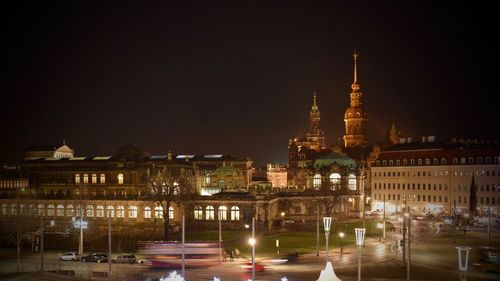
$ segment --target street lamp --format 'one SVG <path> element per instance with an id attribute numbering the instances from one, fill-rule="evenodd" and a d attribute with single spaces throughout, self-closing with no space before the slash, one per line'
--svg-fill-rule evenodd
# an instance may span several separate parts
<path id="1" fill-rule="evenodd" d="M 255 217 L 253 217 L 252 220 L 252 236 L 248 241 L 252 248 L 252 281 L 255 281 L 255 242 L 256 244 L 255 235 Z"/>
<path id="2" fill-rule="evenodd" d="M 344 232 L 339 232 L 339 234 L 338 234 L 340 238 L 341 249 L 341 253 L 343 253 L 343 246 L 342 239 L 344 238 L 345 234 Z"/>
<path id="3" fill-rule="evenodd" d="M 471 247 L 459 246 L 461 247 L 456 247 L 456 248 L 458 252 L 458 259 L 460 275 L 460 279 L 464 281 L 466 280 L 466 275 L 468 264 L 468 258 Z M 462 258 L 464 255 L 464 259 Z"/>
<path id="4" fill-rule="evenodd" d="M 285 212 L 281 212 L 280 216 L 281 214 L 281 221 L 282 229 L 283 229 L 285 224 L 284 220 Z"/>
<path id="5" fill-rule="evenodd" d="M 411 220 L 410 213 L 405 211 L 404 216 L 407 222 L 408 236 L 408 250 L 407 269 L 407 281 L 411 280 L 410 279 L 410 273 L 411 255 L 411 226 L 412 222 Z"/>
<path id="6" fill-rule="evenodd" d="M 355 228 L 356 242 L 357 247 L 358 245 L 358 281 L 361 281 L 361 247 L 363 246 L 364 242 L 365 235 L 366 229 L 364 228 Z"/>
<path id="7" fill-rule="evenodd" d="M 328 242 L 329 234 L 331 226 L 332 217 L 323 217 L 324 227 L 325 231 L 326 245 L 326 263 L 328 263 Z"/>
<path id="8" fill-rule="evenodd" d="M 383 241 L 382 240 L 382 235 L 383 223 L 377 223 L 377 228 L 380 229 L 381 233 L 379 238 L 379 242 Z"/>

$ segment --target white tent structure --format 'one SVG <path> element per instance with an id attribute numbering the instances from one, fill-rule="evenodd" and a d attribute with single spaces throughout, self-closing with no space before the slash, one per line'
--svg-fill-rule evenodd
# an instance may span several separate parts
<path id="1" fill-rule="evenodd" d="M 326 265 L 324 270 L 322 270 L 319 277 L 316 281 L 341 281 L 336 275 L 333 269 L 331 262 L 328 262 Z"/>

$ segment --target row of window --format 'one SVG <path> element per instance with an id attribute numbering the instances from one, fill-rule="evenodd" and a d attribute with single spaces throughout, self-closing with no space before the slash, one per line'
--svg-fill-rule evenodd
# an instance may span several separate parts
<path id="1" fill-rule="evenodd" d="M 425 165 L 432 165 L 447 165 L 447 159 L 445 158 L 437 159 L 439 158 L 434 158 L 431 160 L 430 158 L 422 159 L 410 159 L 409 162 L 412 167 L 417 163 L 417 165 L 423 165 L 425 160 Z M 452 158 L 453 165 L 462 164 L 483 164 L 483 157 L 463 157 L 459 158 Z M 391 166 L 395 166 L 393 165 L 400 166 L 402 162 L 404 166 L 408 165 L 408 160 L 406 159 L 401 160 L 399 159 L 394 160 L 381 160 L 383 161 L 377 160 L 375 165 L 380 166 L 381 163 L 383 167 L 388 165 Z M 492 158 L 490 157 L 484 157 L 484 164 L 492 164 Z M 500 157 L 494 157 L 493 160 L 494 164 L 500 164 Z"/>
<path id="2" fill-rule="evenodd" d="M 398 172 L 392 171 L 394 172 L 374 172 L 372 177 L 411 177 L 430 176 L 434 175 L 435 177 L 440 176 L 448 176 L 450 172 L 446 171 L 434 171 L 434 174 L 430 171 L 424 171 Z M 489 171 L 479 170 L 474 171 L 454 171 L 453 176 L 470 176 L 474 175 L 479 176 L 491 176 L 500 175 L 500 171 L 496 172 L 493 170 Z"/>
<path id="3" fill-rule="evenodd" d="M 396 189 L 401 190 L 399 189 L 406 190 L 443 190 L 447 191 L 447 184 L 430 184 L 421 183 L 423 184 L 417 183 L 384 183 L 374 183 L 373 185 L 373 189 L 391 189 L 395 190 Z"/>
<path id="4" fill-rule="evenodd" d="M 4 216 L 11 215 L 16 216 L 18 212 L 22 215 L 35 215 L 56 216 L 61 217 L 66 216 L 71 217 L 76 216 L 80 216 L 80 205 L 74 206 L 70 204 L 65 206 L 61 204 L 56 205 L 52 204 L 48 204 L 46 208 L 43 204 L 36 205 L 32 204 L 28 206 L 23 204 L 19 205 L 13 204 L 7 204 L 3 203 L 1 207 L 1 214 Z M 119 206 L 115 207 L 110 205 L 105 208 L 102 204 L 94 207 L 93 205 L 88 205 L 82 209 L 83 215 L 87 217 L 110 217 L 125 218 L 126 210 L 124 206 Z M 204 209 L 199 205 L 194 208 L 194 218 L 197 220 L 215 220 L 215 210 L 213 206 L 208 206 Z M 143 214 L 145 219 L 157 218 L 163 219 L 163 207 L 157 205 L 153 210 L 148 206 L 144 207 Z M 219 206 L 217 215 L 217 219 L 224 220 L 228 220 L 228 207 L 224 206 Z M 238 206 L 232 206 L 230 209 L 230 220 L 240 220 L 240 210 Z M 135 219 L 138 217 L 138 206 L 128 206 L 128 218 Z M 174 208 L 170 206 L 168 214 L 170 219 L 174 219 Z"/>
<path id="5" fill-rule="evenodd" d="M 214 220 L 215 218 L 215 210 L 213 206 L 207 206 L 204 210 L 203 207 L 198 205 L 194 209 L 194 218 L 197 220 Z M 229 209 L 225 206 L 219 206 L 217 215 L 218 215 L 217 219 L 223 220 L 227 220 L 228 219 L 227 214 Z M 238 206 L 232 206 L 230 210 L 230 219 L 233 220 L 240 220 L 240 210 Z"/>
<path id="6" fill-rule="evenodd" d="M 341 175 L 338 173 L 331 173 L 329 176 L 329 181 L 331 184 L 331 189 L 334 190 L 338 190 L 341 182 Z M 314 189 L 319 190 L 321 187 L 322 182 L 322 178 L 321 174 L 318 173 L 314 175 L 313 180 L 313 187 Z M 353 174 L 349 174 L 348 179 L 348 186 L 349 190 L 356 190 L 356 176 Z"/>
<path id="7" fill-rule="evenodd" d="M 79 184 L 81 183 L 88 184 L 89 182 L 89 174 L 83 174 L 83 177 L 79 174 L 75 174 L 75 184 Z M 121 173 L 117 175 L 117 180 L 118 184 L 123 184 L 124 182 L 124 175 Z M 98 183 L 98 179 L 97 174 L 92 174 L 90 178 L 91 178 L 91 182 L 92 184 L 96 184 Z M 101 184 L 105 184 L 106 182 L 106 178 L 105 174 L 100 174 L 99 179 L 99 183 Z"/>
<path id="8" fill-rule="evenodd" d="M 436 195 L 430 196 L 432 195 L 416 195 L 414 199 L 417 201 L 430 202 L 442 202 L 446 203 L 449 201 L 448 200 L 447 196 Z M 404 200 L 404 196 L 400 194 L 386 194 L 386 196 L 383 196 L 383 194 L 375 194 L 375 199 L 382 200 L 387 199 L 385 200 L 400 201 Z"/>
<path id="9" fill-rule="evenodd" d="M 29 181 L 27 180 L 19 180 L 12 179 L 14 180 L 0 180 L 0 188 L 27 188 L 28 186 Z"/>

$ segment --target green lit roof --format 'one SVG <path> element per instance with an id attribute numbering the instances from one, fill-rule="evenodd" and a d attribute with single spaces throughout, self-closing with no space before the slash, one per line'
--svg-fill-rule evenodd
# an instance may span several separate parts
<path id="1" fill-rule="evenodd" d="M 322 167 L 326 167 L 330 166 L 334 164 L 338 164 L 339 166 L 350 167 L 356 167 L 357 165 L 355 160 L 345 155 L 337 153 L 332 152 L 319 158 L 315 160 L 314 165 L 313 163 L 314 168 Z"/>
<path id="2" fill-rule="evenodd" d="M 214 175 L 223 176 L 235 176 L 237 175 L 237 171 L 235 168 L 228 166 L 220 166 L 222 167 L 218 167 L 214 172 Z"/>

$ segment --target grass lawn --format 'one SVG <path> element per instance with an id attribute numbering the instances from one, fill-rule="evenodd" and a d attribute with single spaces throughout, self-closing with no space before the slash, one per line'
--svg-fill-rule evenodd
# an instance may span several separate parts
<path id="1" fill-rule="evenodd" d="M 270 232 L 256 232 L 256 251 L 260 257 L 265 256 L 269 257 L 276 256 L 276 240 L 279 239 L 280 255 L 285 255 L 291 253 L 310 253 L 316 251 L 316 224 L 311 224 L 303 225 L 291 225 L 287 229 Z M 355 243 L 355 239 L 354 228 L 363 226 L 362 220 L 353 220 L 343 222 L 332 222 L 332 229 L 330 233 L 329 244 L 329 249 L 339 248 L 341 242 L 338 233 L 343 231 L 346 235 L 342 240 L 343 245 L 351 245 Z M 236 248 L 240 250 L 242 256 L 246 257 L 250 256 L 251 247 L 247 244 L 251 234 L 251 230 L 226 231 L 222 230 L 222 237 L 225 249 L 230 250 Z M 205 240 L 211 240 L 218 241 L 218 230 L 208 230 L 186 234 L 186 241 Z M 367 231 L 366 238 L 376 238 L 380 237 L 381 230 L 376 227 L 377 221 L 366 219 L 366 225 Z M 320 237 L 319 249 L 324 251 L 325 245 L 325 234 L 321 221 L 320 226 Z M 390 229 L 393 225 L 386 221 L 386 228 Z"/>

